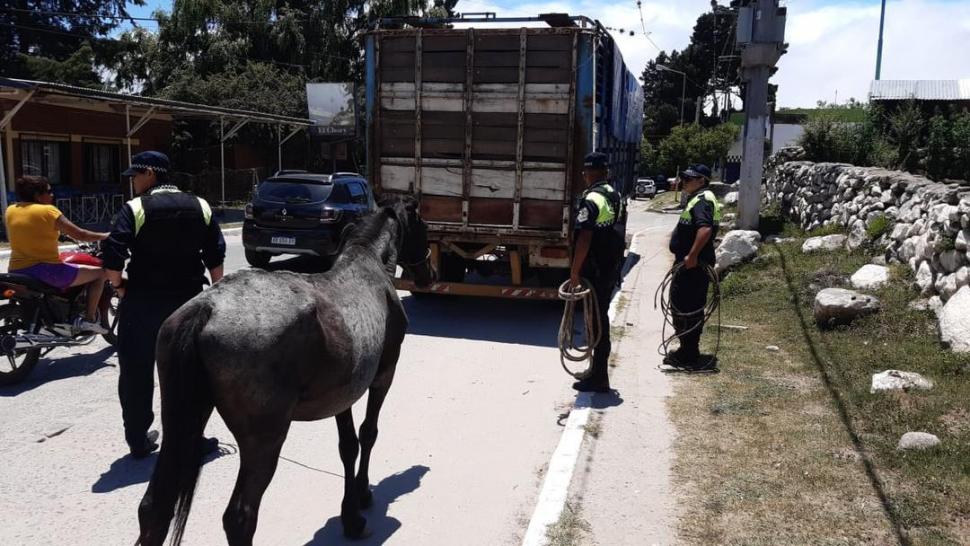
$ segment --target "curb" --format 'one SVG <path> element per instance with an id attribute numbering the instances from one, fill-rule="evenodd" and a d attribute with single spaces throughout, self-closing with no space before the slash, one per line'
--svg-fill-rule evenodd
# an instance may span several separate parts
<path id="1" fill-rule="evenodd" d="M 222 232 L 224 236 L 233 236 L 241 234 L 242 230 L 242 227 L 231 228 L 223 229 Z M 77 244 L 68 244 L 66 245 L 58 245 L 58 251 L 61 252 L 71 250 L 77 248 Z M 11 251 L 8 249 L 0 250 L 0 259 L 6 259 L 10 257 Z"/>

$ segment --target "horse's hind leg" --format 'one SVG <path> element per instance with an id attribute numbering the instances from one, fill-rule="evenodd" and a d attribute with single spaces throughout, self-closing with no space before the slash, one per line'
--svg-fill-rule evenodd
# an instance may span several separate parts
<path id="1" fill-rule="evenodd" d="M 238 435 L 240 458 L 240 467 L 235 487 L 228 506 L 223 517 L 223 525 L 229 546 L 251 546 L 256 529 L 259 506 L 263 495 L 275 472 L 280 454 L 289 426 L 288 418 L 270 427 L 270 432 L 258 434 Z"/>
<path id="2" fill-rule="evenodd" d="M 360 508 L 365 509 L 371 507 L 373 496 L 369 486 L 369 462 L 372 450 L 378 435 L 378 416 L 389 389 L 393 372 L 393 367 L 390 372 L 381 377 L 372 385 L 369 391 L 365 418 L 360 428 L 361 460 L 355 483 L 360 501 Z"/>
<path id="3" fill-rule="evenodd" d="M 365 519 L 360 513 L 360 501 L 355 483 L 355 473 L 356 461 L 359 449 L 358 439 L 354 427 L 352 411 L 349 407 L 347 410 L 335 416 L 338 429 L 339 441 L 339 451 L 344 469 L 345 486 L 344 495 L 341 507 L 341 520 L 343 527 L 344 535 L 349 538 L 359 538 L 363 535 L 366 523 Z"/>

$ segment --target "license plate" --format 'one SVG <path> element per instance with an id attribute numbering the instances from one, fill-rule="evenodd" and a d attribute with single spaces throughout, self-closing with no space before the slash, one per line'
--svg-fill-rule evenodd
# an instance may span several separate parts
<path id="1" fill-rule="evenodd" d="M 292 246 L 296 244 L 296 237 L 288 237 L 276 236 L 271 238 L 271 243 L 275 245 L 285 245 Z"/>

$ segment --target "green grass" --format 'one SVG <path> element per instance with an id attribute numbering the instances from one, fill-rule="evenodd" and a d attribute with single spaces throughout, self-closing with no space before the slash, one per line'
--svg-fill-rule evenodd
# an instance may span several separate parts
<path id="1" fill-rule="evenodd" d="M 933 314 L 908 309 L 908 303 L 919 296 L 908 288 L 912 280 L 907 268 L 893 268 L 893 283 L 872 293 L 882 300 L 883 311 L 847 326 L 821 332 L 813 322 L 811 306 L 819 288 L 848 285 L 847 278 L 870 259 L 865 254 L 844 252 L 802 255 L 799 242 L 764 246 L 761 253 L 773 257 L 743 266 L 722 282 L 722 322 L 750 326 L 747 332 L 722 332 L 721 375 L 679 380 L 671 411 L 681 433 L 675 470 L 680 482 L 688 485 L 690 504 L 680 530 L 689 544 L 824 544 L 895 543 L 901 538 L 914 544 L 962 544 L 970 533 L 970 356 L 947 352 L 940 344 Z M 932 391 L 869 394 L 872 374 L 889 369 L 919 372 L 936 383 Z M 926 431 L 941 437 L 942 447 L 924 452 L 897 452 L 899 436 L 908 431 Z M 704 339 L 711 350 L 716 330 L 709 328 Z M 780 354 L 763 350 L 768 344 L 781 346 Z M 786 235 L 806 235 L 789 226 Z"/>

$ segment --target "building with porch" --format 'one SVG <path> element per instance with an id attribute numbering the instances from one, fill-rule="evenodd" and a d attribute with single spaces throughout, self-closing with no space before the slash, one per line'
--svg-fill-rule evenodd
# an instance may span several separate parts
<path id="1" fill-rule="evenodd" d="M 207 188 L 206 197 L 224 203 L 227 199 L 227 169 L 245 168 L 264 176 L 283 168 L 284 144 L 311 124 L 310 120 L 266 113 L 245 111 L 95 90 L 54 83 L 0 78 L 0 186 L 8 191 L 0 191 L 0 212 L 15 198 L 12 191 L 15 178 L 24 175 L 41 175 L 50 179 L 58 207 L 77 223 L 91 224 L 109 220 L 130 194 L 129 183 L 119 174 L 126 169 L 132 154 L 149 149 L 169 152 L 174 122 L 181 119 L 201 119 L 219 122 L 221 128 L 217 159 L 220 169 L 216 187 Z M 250 123 L 268 124 L 276 128 L 277 161 L 259 160 L 266 154 L 258 154 L 250 147 L 238 143 L 228 146 L 240 129 Z M 250 177 L 245 177 L 243 187 L 251 185 Z"/>

